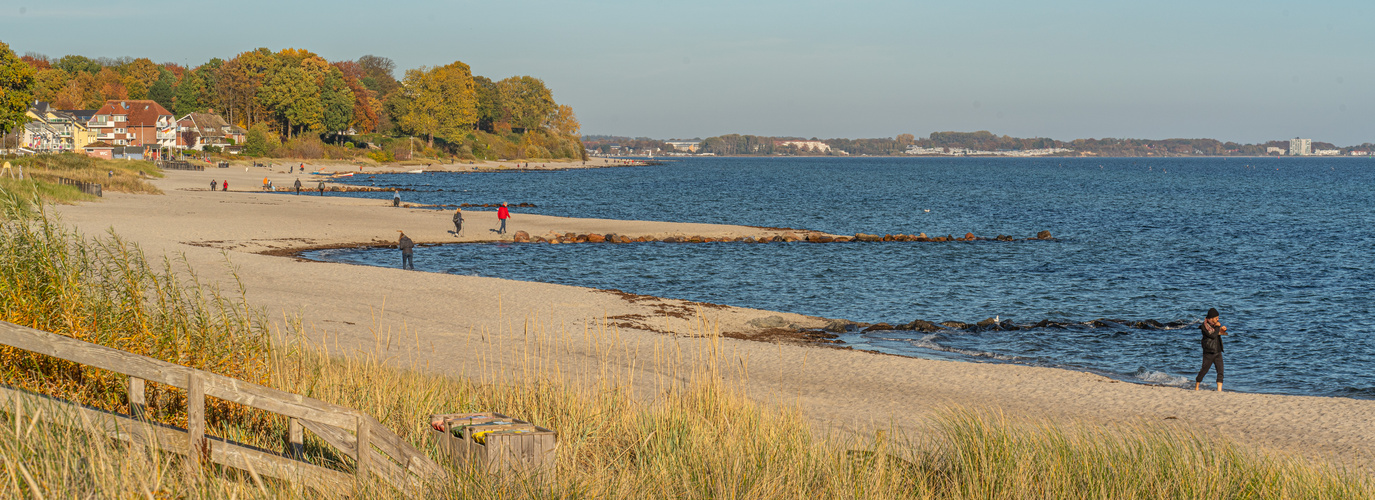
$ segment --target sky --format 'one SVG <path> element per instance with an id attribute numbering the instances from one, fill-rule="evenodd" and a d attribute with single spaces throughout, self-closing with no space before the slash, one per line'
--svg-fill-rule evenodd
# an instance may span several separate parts
<path id="1" fill-rule="evenodd" d="M 1210 138 L 1247 143 L 1303 137 L 1344 146 L 1375 141 L 1375 2 L 1336 0 L 1304 2 L 1247 1 L 991 0 L 943 1 L 590 1 L 330 1 L 0 0 L 0 39 L 19 54 L 145 57 L 192 66 L 256 48 L 304 48 L 335 61 L 371 54 L 392 58 L 403 69 L 462 61 L 490 79 L 526 74 L 545 80 L 559 103 L 573 106 L 585 133 L 687 139 L 732 133 L 827 138 L 893 137 L 904 132 L 923 137 L 934 131 L 988 131 L 1017 137 L 1084 138 Z"/>

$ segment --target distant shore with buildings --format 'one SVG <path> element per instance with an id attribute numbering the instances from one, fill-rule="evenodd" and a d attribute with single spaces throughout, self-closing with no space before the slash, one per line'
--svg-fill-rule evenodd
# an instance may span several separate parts
<path id="1" fill-rule="evenodd" d="M 1064 141 L 1042 138 L 1025 139 L 994 135 L 986 131 L 974 132 L 936 132 L 921 140 L 907 133 L 891 138 L 861 139 L 828 139 L 739 135 L 735 134 L 706 138 L 660 140 L 644 137 L 589 135 L 582 137 L 589 156 L 945 156 L 1024 157 L 1165 157 L 1210 156 L 1260 157 L 1269 156 L 1375 156 L 1375 144 L 1367 143 L 1355 146 L 1341 147 L 1304 138 L 1271 141 L 1255 144 L 1242 144 L 1211 139 L 1083 139 Z"/>

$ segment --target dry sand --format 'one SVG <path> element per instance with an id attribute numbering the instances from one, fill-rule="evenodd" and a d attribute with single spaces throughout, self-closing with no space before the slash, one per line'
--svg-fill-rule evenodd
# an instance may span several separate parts
<path id="1" fill-rule="evenodd" d="M 389 201 L 332 196 L 267 194 L 256 191 L 265 175 L 286 187 L 298 176 L 241 166 L 200 172 L 173 171 L 157 182 L 165 196 L 109 194 L 100 202 L 59 208 L 62 218 L 92 236 L 111 230 L 140 245 L 149 255 L 182 258 L 206 281 L 229 286 L 231 266 L 246 288 L 250 303 L 266 308 L 271 318 L 301 317 L 310 337 L 345 355 L 382 349 L 390 356 L 439 373 L 486 377 L 527 366 L 531 359 L 563 368 L 584 366 L 611 347 L 617 352 L 607 362 L 614 373 L 635 374 L 632 383 L 646 395 L 655 392 L 666 371 L 654 364 L 674 351 L 680 359 L 700 359 L 711 346 L 708 340 L 675 334 L 699 332 L 703 318 L 730 336 L 770 339 L 772 332 L 750 327 L 748 321 L 777 315 L 798 326 L 819 327 L 823 318 L 637 296 L 570 286 L 318 262 L 264 254 L 291 248 L 394 243 L 400 229 L 421 244 L 495 239 L 495 211 L 466 210 L 465 237 L 452 235 L 451 211 L 392 208 Z M 799 405 L 820 427 L 841 432 L 862 432 L 894 426 L 919 433 L 928 416 L 948 406 L 991 408 L 1010 414 L 1089 423 L 1161 423 L 1220 433 L 1246 444 L 1369 468 L 1375 461 L 1375 401 L 1186 390 L 1126 383 L 1087 373 L 1038 367 L 924 360 L 817 346 L 726 338 L 720 343 L 725 370 L 757 400 Z M 510 230 L 649 235 L 756 236 L 776 231 L 740 226 L 578 219 L 520 214 L 517 209 L 510 222 Z M 534 332 L 565 337 L 556 348 L 529 353 L 526 324 L 535 324 Z M 211 179 L 230 181 L 231 193 L 208 191 Z M 583 332 L 615 336 L 595 346 L 587 345 Z M 425 250 L 420 248 L 415 261 L 425 268 Z M 1193 367 L 1197 360 L 1183 359 L 1180 366 Z"/>

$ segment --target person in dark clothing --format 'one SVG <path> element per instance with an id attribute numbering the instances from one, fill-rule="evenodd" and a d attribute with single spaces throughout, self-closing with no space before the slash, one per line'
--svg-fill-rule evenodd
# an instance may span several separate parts
<path id="1" fill-rule="evenodd" d="M 402 269 L 414 269 L 413 260 L 413 251 L 414 245 L 413 241 L 403 233 L 402 231 L 398 241 L 398 247 L 401 251 L 402 255 Z"/>
<path id="2" fill-rule="evenodd" d="M 457 208 L 453 216 L 453 222 L 455 226 L 455 236 L 460 236 L 462 230 L 463 216 L 460 208 Z"/>
<path id="3" fill-rule="evenodd" d="M 322 179 L 318 184 L 319 194 L 321 196 L 323 196 L 325 191 L 325 183 Z"/>
<path id="4" fill-rule="evenodd" d="M 399 207 L 400 201 L 401 199 L 398 190 L 394 190 L 393 205 L 393 207 Z"/>
<path id="5" fill-rule="evenodd" d="M 1215 308 L 1209 308 L 1205 321 L 1200 327 L 1202 335 L 1202 348 L 1203 352 L 1202 367 L 1196 378 L 1195 390 L 1199 390 L 1200 384 L 1212 365 L 1216 365 L 1217 374 L 1216 379 L 1217 391 L 1221 391 L 1224 376 L 1223 367 L 1223 346 L 1221 336 L 1227 335 L 1227 327 L 1220 324 L 1219 313 Z"/>
<path id="6" fill-rule="evenodd" d="M 303 184 L 299 178 L 295 180 L 294 185 L 296 195 L 300 195 Z"/>
<path id="7" fill-rule="evenodd" d="M 213 180 L 210 183 L 210 185 L 211 191 L 215 191 L 218 185 L 217 181 Z"/>

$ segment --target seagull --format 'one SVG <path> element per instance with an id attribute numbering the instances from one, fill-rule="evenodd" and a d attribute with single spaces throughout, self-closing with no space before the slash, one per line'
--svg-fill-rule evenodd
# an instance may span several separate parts
<path id="1" fill-rule="evenodd" d="M 930 209 L 924 209 L 924 212 L 929 213 L 930 211 Z"/>

